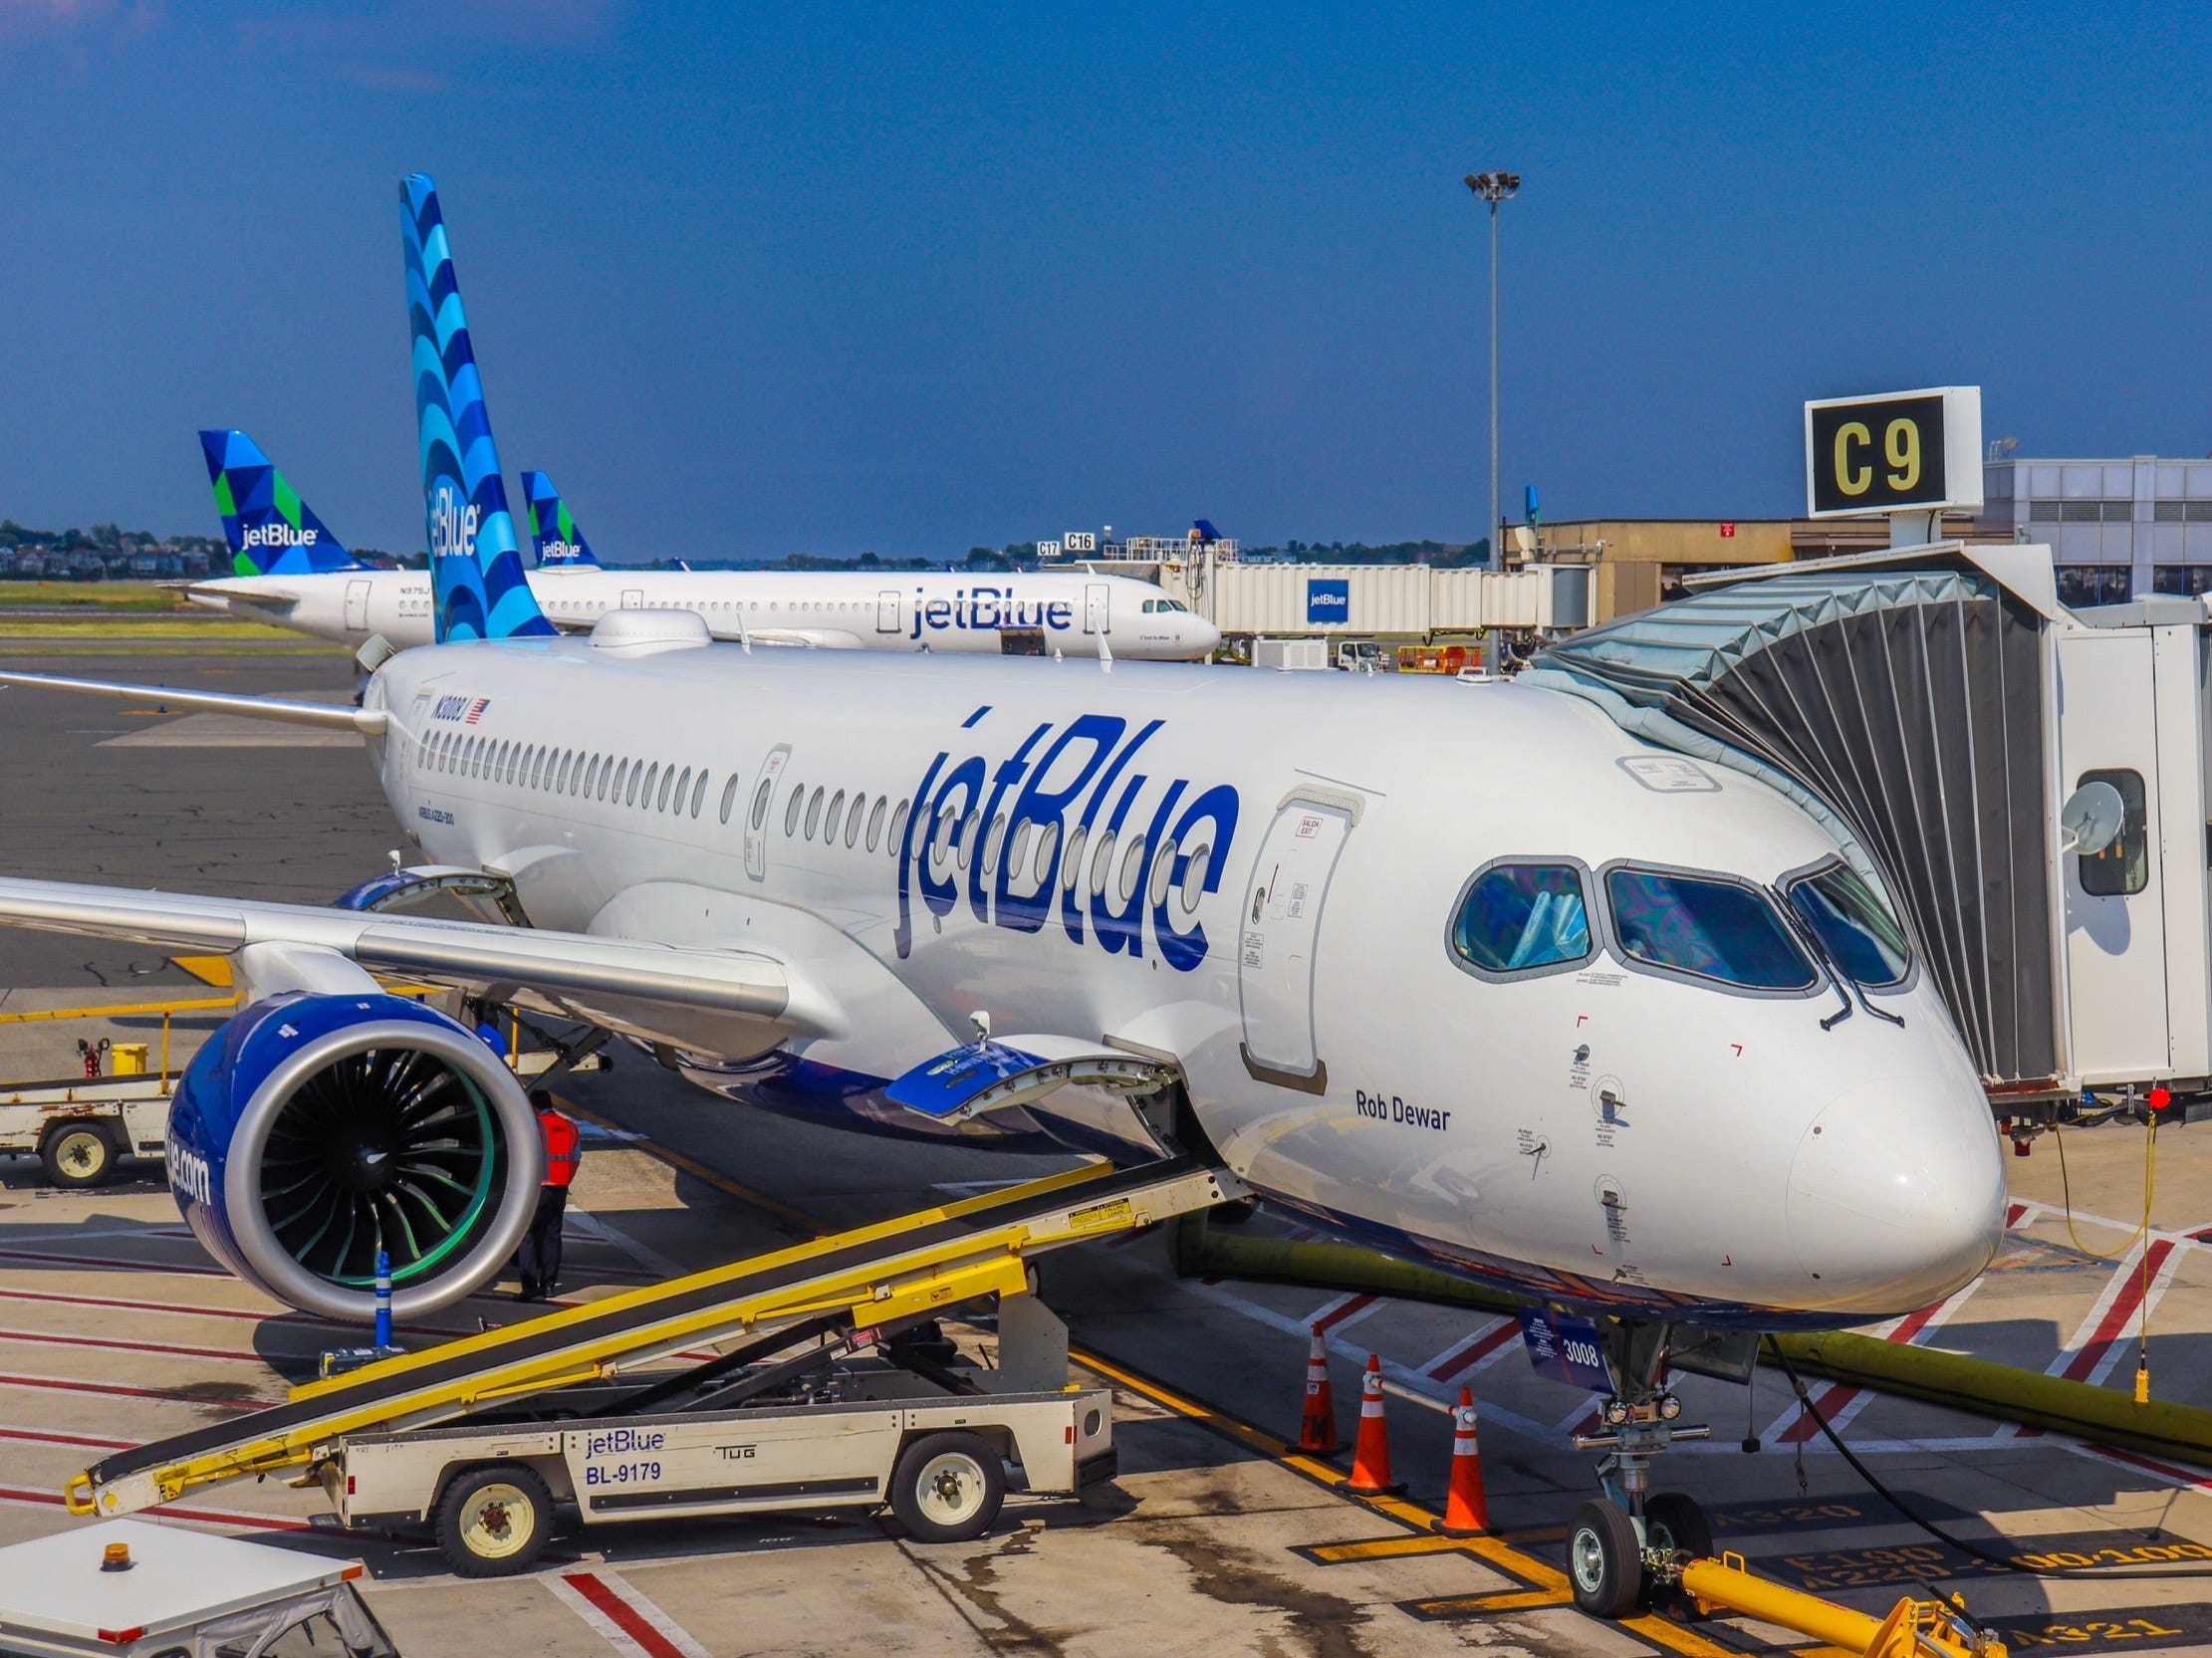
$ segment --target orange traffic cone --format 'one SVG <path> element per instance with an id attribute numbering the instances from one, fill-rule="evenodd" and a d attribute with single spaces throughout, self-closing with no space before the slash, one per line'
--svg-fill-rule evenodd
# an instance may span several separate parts
<path id="1" fill-rule="evenodd" d="M 1454 1415 L 1454 1437 L 1446 1510 L 1437 1530 L 1445 1537 L 1470 1537 L 1485 1534 L 1490 1528 L 1480 1462 L 1477 1417 L 1470 1389 L 1463 1386 Z"/>
<path id="2" fill-rule="evenodd" d="M 1323 1456 L 1334 1455 L 1341 1450 L 1323 1327 L 1313 1325 L 1305 1388 L 1304 1406 L 1298 1449 L 1304 1453 Z"/>
<path id="3" fill-rule="evenodd" d="M 1371 1353 L 1362 1380 L 1361 1400 L 1352 1471 L 1345 1489 L 1353 1494 L 1363 1496 L 1393 1495 L 1404 1491 L 1403 1482 L 1392 1482 L 1379 1358 Z"/>

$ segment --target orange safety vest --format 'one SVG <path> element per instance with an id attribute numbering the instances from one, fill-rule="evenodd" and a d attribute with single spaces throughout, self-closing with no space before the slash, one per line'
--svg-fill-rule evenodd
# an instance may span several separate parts
<path id="1" fill-rule="evenodd" d="M 558 1111 L 547 1111 L 538 1114 L 546 1155 L 546 1170 L 543 1183 L 547 1187 L 566 1188 L 573 1182 L 581 1161 L 581 1133 L 576 1123 Z"/>

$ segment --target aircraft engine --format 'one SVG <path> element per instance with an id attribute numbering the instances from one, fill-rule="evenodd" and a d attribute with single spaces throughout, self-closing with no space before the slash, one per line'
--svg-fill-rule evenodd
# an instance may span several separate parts
<path id="1" fill-rule="evenodd" d="M 166 1158 L 170 1184 L 183 1216 L 203 1245 L 240 1276 L 297 1308 L 349 1321 L 370 1321 L 376 1253 L 389 1255 L 395 1317 L 419 1316 L 449 1304 L 492 1279 L 513 1255 L 532 1217 L 544 1166 L 540 1134 L 525 1090 L 500 1058 L 456 1022 L 431 1009 L 380 992 L 274 995 L 244 1010 L 206 1043 L 179 1081 L 170 1116 Z"/>

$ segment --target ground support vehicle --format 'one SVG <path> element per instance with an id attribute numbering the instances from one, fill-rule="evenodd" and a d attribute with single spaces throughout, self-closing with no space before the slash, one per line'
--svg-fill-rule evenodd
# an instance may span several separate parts
<path id="1" fill-rule="evenodd" d="M 56 1186 L 87 1188 L 109 1180 L 123 1156 L 163 1157 L 172 1080 L 145 1074 L 122 1075 L 0 1085 L 0 1156 L 37 1156 L 47 1179 Z"/>
<path id="2" fill-rule="evenodd" d="M 0 1650 L 14 1658 L 193 1658 L 215 1652 L 315 1653 L 321 1658 L 399 1658 L 391 1640 L 352 1586 L 364 1569 L 361 1563 L 141 1521 L 118 1520 L 0 1548 Z"/>

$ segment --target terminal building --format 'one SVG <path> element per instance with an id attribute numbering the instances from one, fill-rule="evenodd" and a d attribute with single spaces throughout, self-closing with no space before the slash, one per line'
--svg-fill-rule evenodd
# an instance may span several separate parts
<path id="1" fill-rule="evenodd" d="M 2122 460 L 2006 458 L 1985 467 L 1985 506 L 1977 524 L 1992 538 L 2052 546 L 2062 601 L 2073 607 L 2122 602 L 2152 594 L 2196 596 L 2212 589 L 2212 459 L 2180 460 L 2140 456 Z"/>

